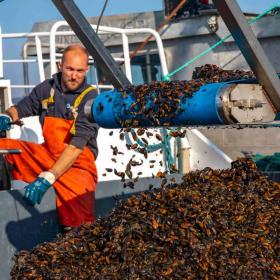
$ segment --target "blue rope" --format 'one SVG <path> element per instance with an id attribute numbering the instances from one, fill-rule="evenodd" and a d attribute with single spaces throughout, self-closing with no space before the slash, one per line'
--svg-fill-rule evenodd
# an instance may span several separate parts
<path id="1" fill-rule="evenodd" d="M 169 135 L 168 130 L 169 129 L 163 128 L 160 131 L 163 138 L 162 142 L 157 144 L 152 144 L 147 146 L 138 136 L 136 137 L 135 142 L 140 146 L 146 148 L 147 152 L 150 153 L 154 152 L 160 149 L 164 150 L 163 151 L 164 161 L 166 167 L 166 171 L 170 173 L 171 167 L 171 166 L 175 164 L 175 160 L 173 156 L 172 157 L 171 144 L 170 142 L 171 138 Z M 132 145 L 133 144 L 130 136 L 129 133 L 125 133 L 125 139 L 128 145 Z M 133 130 L 132 128 L 130 133 L 136 133 L 134 129 Z"/>
<path id="2" fill-rule="evenodd" d="M 175 160 L 173 156 L 172 155 L 171 145 L 170 140 L 171 138 L 168 133 L 166 128 L 163 128 L 162 130 L 162 134 L 164 137 L 162 144 L 163 153 L 166 167 L 168 173 L 170 173 L 171 167 L 171 166 L 175 164 Z"/>
<path id="3" fill-rule="evenodd" d="M 137 137 L 136 140 L 135 140 L 138 145 L 142 147 L 145 147 L 148 153 L 154 152 L 160 149 L 161 147 L 162 149 L 162 143 L 157 144 L 153 144 L 146 146 L 146 145 L 143 141 L 138 138 L 140 137 Z M 130 137 L 128 133 L 127 134 L 126 132 L 125 137 L 127 144 L 131 145 L 133 144 Z M 136 133 L 134 129 L 131 129 L 131 133 Z"/>

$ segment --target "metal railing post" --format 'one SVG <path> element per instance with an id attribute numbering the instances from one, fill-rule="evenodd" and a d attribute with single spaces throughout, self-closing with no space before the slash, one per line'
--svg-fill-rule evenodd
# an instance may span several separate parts
<path id="1" fill-rule="evenodd" d="M 2 35 L 2 30 L 0 25 L 0 78 L 3 78 L 4 77 L 3 68 L 3 50 Z"/>
<path id="2" fill-rule="evenodd" d="M 36 49 L 37 57 L 39 72 L 40 82 L 43 82 L 45 79 L 45 73 L 44 69 L 43 60 L 42 50 L 41 41 L 38 36 L 35 37 Z"/>
<path id="3" fill-rule="evenodd" d="M 132 84 L 131 62 L 130 58 L 129 49 L 128 36 L 126 34 L 122 33 L 123 47 L 124 56 L 125 68 L 125 72 L 128 79 Z"/>

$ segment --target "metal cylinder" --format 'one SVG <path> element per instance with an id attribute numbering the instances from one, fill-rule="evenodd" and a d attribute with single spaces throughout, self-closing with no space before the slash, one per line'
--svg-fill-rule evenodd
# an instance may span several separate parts
<path id="1" fill-rule="evenodd" d="M 89 119 L 93 120 L 103 128 L 122 128 L 127 120 L 138 120 L 138 127 L 149 127 L 164 126 L 167 122 L 169 127 L 176 126 L 200 126 L 223 125 L 238 123 L 268 122 L 274 120 L 275 114 L 262 89 L 259 85 L 251 84 L 246 85 L 235 82 L 227 82 L 223 83 L 214 83 L 201 86 L 199 90 L 190 97 L 180 99 L 180 108 L 174 113 L 172 117 L 166 117 L 159 119 L 159 123 L 155 124 L 145 113 L 139 113 L 141 109 L 139 105 L 136 101 L 136 96 L 127 91 L 124 97 L 121 91 L 114 90 L 105 92 L 97 96 L 92 105 L 86 106 L 88 108 L 86 113 Z M 153 93 L 147 95 L 145 103 L 146 109 L 150 109 L 154 112 L 157 111 L 153 102 Z"/>
<path id="2" fill-rule="evenodd" d="M 170 123 L 170 126 L 184 126 L 199 125 L 224 124 L 224 121 L 219 114 L 221 99 L 219 95 L 220 90 L 224 87 L 224 83 L 218 83 L 216 84 L 209 84 L 201 87 L 192 97 L 184 99 L 182 97 L 180 104 L 181 110 L 179 110 L 175 117 L 169 118 L 159 119 L 161 127 L 164 123 Z M 126 91 L 126 97 L 124 97 L 120 91 L 114 90 L 102 93 L 96 97 L 91 107 L 91 115 L 88 108 L 91 106 L 87 106 L 86 115 L 93 120 L 99 125 L 104 128 L 120 128 L 123 126 L 120 124 L 127 120 L 136 118 L 139 122 L 139 127 L 154 127 L 155 125 L 144 115 L 140 114 L 135 117 L 131 113 L 130 107 L 136 100 L 132 93 Z M 147 106 L 154 106 L 150 94 L 147 98 Z M 135 112 L 140 109 L 135 106 L 133 110 Z"/>

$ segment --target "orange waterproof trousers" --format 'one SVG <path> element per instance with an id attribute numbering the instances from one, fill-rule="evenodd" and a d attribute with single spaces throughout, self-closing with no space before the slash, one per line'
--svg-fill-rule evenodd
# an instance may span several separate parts
<path id="1" fill-rule="evenodd" d="M 93 154 L 87 146 L 80 155 L 69 170 L 59 177 L 53 185 L 56 193 L 56 202 L 60 223 L 65 226 L 69 226 L 76 227 L 82 224 L 94 222 L 94 197 L 97 181 L 97 170 L 95 164 L 95 159 Z M 30 183 L 35 180 L 40 173 L 48 170 L 52 167 L 67 145 L 71 136 L 70 130 L 74 121 L 51 117 L 46 117 L 44 121 L 43 130 L 43 134 L 45 142 L 41 144 L 37 144 L 20 140 L 8 139 L 0 139 L 0 148 L 11 149 L 18 149 L 22 150 L 22 154 L 6 155 L 7 162 L 12 165 L 12 175 L 13 179 L 20 180 Z"/>

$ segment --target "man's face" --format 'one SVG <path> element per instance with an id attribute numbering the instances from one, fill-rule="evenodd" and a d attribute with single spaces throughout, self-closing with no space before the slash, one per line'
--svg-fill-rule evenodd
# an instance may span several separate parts
<path id="1" fill-rule="evenodd" d="M 87 57 L 83 52 L 79 51 L 70 51 L 65 54 L 64 59 L 60 65 L 60 69 L 62 73 L 62 88 L 65 90 L 74 91 L 80 87 L 80 86 L 83 82 L 85 78 L 85 76 L 88 71 L 88 61 Z"/>

